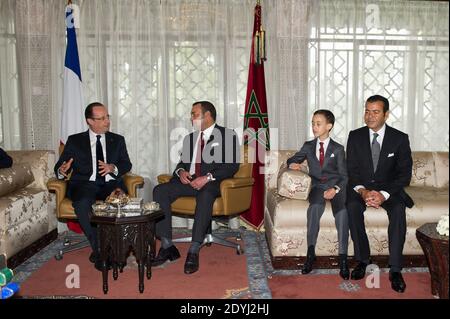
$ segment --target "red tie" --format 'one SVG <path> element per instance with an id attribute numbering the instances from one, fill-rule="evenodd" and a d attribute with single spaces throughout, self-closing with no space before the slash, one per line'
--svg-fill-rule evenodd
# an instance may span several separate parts
<path id="1" fill-rule="evenodd" d="M 203 132 L 202 130 L 200 137 L 197 147 L 197 151 L 195 165 L 195 173 L 196 177 L 202 176 L 201 175 L 201 165 L 203 148 L 204 148 Z"/>
<path id="2" fill-rule="evenodd" d="M 319 142 L 320 146 L 319 151 L 319 159 L 320 165 L 322 168 L 324 161 L 324 151 L 323 144 L 324 144 L 323 142 Z"/>

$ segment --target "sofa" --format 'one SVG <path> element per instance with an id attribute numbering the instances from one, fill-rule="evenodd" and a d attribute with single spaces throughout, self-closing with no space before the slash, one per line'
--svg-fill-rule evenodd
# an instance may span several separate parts
<path id="1" fill-rule="evenodd" d="M 53 176 L 53 168 L 55 161 L 55 155 L 53 151 L 39 150 L 32 150 L 28 151 L 6 151 L 13 159 L 13 167 L 0 169 L 0 254 L 6 254 L 9 268 L 14 268 L 25 260 L 30 257 L 57 237 L 57 221 L 55 213 L 55 195 L 50 193 L 47 189 L 46 184 L 49 178 Z"/>
<path id="2" fill-rule="evenodd" d="M 306 212 L 309 205 L 307 197 L 311 187 L 311 180 L 307 174 L 308 170 L 306 162 L 301 170 L 292 175 L 286 165 L 286 160 L 298 150 L 275 150 L 266 152 L 265 196 L 265 212 L 264 227 L 273 267 L 281 269 L 299 269 L 304 262 L 307 250 L 306 233 Z M 406 208 L 407 232 L 403 253 L 405 266 L 425 266 L 427 261 L 423 257 L 423 252 L 416 238 L 416 229 L 426 223 L 438 221 L 442 215 L 449 213 L 449 152 L 412 152 L 413 168 L 411 184 L 406 189 L 407 193 L 413 198 L 415 205 L 410 209 Z M 368 208 L 365 213 L 365 223 L 370 245 L 372 259 L 380 267 L 387 266 L 389 252 L 387 232 L 388 224 L 388 216 L 383 209 Z M 321 219 L 320 230 L 316 246 L 317 268 L 337 267 L 338 244 L 336 231 L 330 203 L 327 202 L 325 211 Z M 354 265 L 353 254 L 353 244 L 350 238 L 348 251 L 350 263 Z"/>

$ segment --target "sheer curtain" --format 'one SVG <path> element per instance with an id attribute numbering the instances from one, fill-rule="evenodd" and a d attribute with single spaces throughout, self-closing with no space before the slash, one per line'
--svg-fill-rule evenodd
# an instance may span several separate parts
<path id="1" fill-rule="evenodd" d="M 330 108 L 338 118 L 332 136 L 344 144 L 349 130 L 361 126 L 364 100 L 373 93 L 384 94 L 390 99 L 392 112 L 388 124 L 410 133 L 413 150 L 448 150 L 448 2 L 422 1 L 262 0 L 263 23 L 267 36 L 266 84 L 272 147 L 297 149 L 307 138 L 311 138 L 310 120 L 313 109 Z M 218 108 L 218 123 L 242 131 L 245 95 L 255 0 L 73 0 L 80 8 L 81 28 L 77 31 L 85 102 L 100 101 L 108 105 L 112 118 L 112 129 L 126 137 L 134 172 L 147 177 L 144 196 L 149 196 L 159 173 L 171 171 L 175 164 L 179 141 L 190 130 L 189 111 L 194 100 L 210 99 Z M 44 148 L 57 149 L 62 96 L 62 80 L 65 45 L 64 0 L 0 0 L 0 145 L 6 148 Z"/>
<path id="2" fill-rule="evenodd" d="M 308 115 L 318 108 L 330 108 L 336 116 L 336 123 L 332 133 L 339 142 L 345 143 L 349 131 L 363 125 L 363 114 L 364 102 L 370 95 L 381 94 L 390 100 L 390 116 L 387 122 L 391 126 L 409 133 L 412 150 L 426 150 L 449 151 L 449 126 L 448 122 L 449 108 L 449 2 L 427 1 L 354 1 L 328 0 L 313 3 L 309 44 L 308 97 Z"/>

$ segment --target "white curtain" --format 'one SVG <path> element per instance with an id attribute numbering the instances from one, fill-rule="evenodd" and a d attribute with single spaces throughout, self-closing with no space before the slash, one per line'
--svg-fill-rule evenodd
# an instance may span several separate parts
<path id="1" fill-rule="evenodd" d="M 328 0 L 313 3 L 310 33 L 308 83 L 308 111 L 309 117 L 316 108 L 327 108 L 332 110 L 336 116 L 336 123 L 332 135 L 344 145 L 349 131 L 363 125 L 364 102 L 370 95 L 381 94 L 390 100 L 390 115 L 388 124 L 409 134 L 412 150 L 427 150 L 448 151 L 449 145 L 449 7 L 448 2 L 430 1 L 356 1 Z M 308 136 L 313 136 L 309 129 Z"/>
<path id="2" fill-rule="evenodd" d="M 263 24 L 266 31 L 268 60 L 265 65 L 269 120 L 273 148 L 299 148 L 306 139 L 311 137 L 310 122 L 312 112 L 318 108 L 332 109 L 337 119 L 332 137 L 345 144 L 348 131 L 361 126 L 364 101 L 371 94 L 384 94 L 392 103 L 389 124 L 410 134 L 413 150 L 448 150 L 448 2 L 424 1 L 262 0 Z M 219 124 L 242 130 L 242 124 L 255 0 L 73 0 L 80 8 L 81 28 L 77 31 L 85 102 L 99 101 L 108 105 L 112 118 L 112 130 L 125 136 L 135 172 L 146 177 L 145 195 L 150 194 L 159 173 L 171 171 L 175 164 L 171 159 L 171 153 L 183 134 L 190 130 L 189 113 L 192 103 L 197 100 L 210 100 L 217 106 Z M 62 95 L 62 80 L 65 45 L 64 0 L 0 0 L 0 145 L 6 148 L 57 148 Z"/>

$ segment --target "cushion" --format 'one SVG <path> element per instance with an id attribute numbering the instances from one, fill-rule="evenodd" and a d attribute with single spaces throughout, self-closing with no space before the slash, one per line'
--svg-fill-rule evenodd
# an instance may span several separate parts
<path id="1" fill-rule="evenodd" d="M 436 183 L 435 187 L 440 188 L 448 188 L 449 186 L 449 153 L 447 152 L 434 152 L 433 155 L 434 155 L 434 159 L 436 172 Z"/>
<path id="2" fill-rule="evenodd" d="M 292 199 L 298 199 L 305 200 L 307 199 L 311 189 L 311 179 L 309 175 L 303 171 L 296 170 L 292 170 L 285 167 L 280 170 L 278 177 L 277 182 L 278 195 Z"/>
<path id="3" fill-rule="evenodd" d="M 430 187 L 434 187 L 435 185 L 436 174 L 433 156 L 432 152 L 421 151 L 412 152 L 413 165 L 412 170 L 412 176 L 410 184 L 412 186 Z"/>
<path id="4" fill-rule="evenodd" d="M 33 174 L 35 178 L 34 181 L 30 187 L 34 187 L 43 190 L 47 190 L 46 184 L 49 178 L 54 176 L 53 168 L 54 162 L 54 154 L 52 151 L 40 150 L 27 150 L 23 151 L 9 151 L 8 153 L 13 159 L 14 163 L 25 165 L 30 165 Z"/>
<path id="5" fill-rule="evenodd" d="M 0 169 L 0 196 L 2 196 L 14 192 L 14 191 L 25 187 L 34 182 L 34 177 L 32 173 L 31 168 L 29 165 L 22 164 L 15 164 L 10 168 Z"/>

